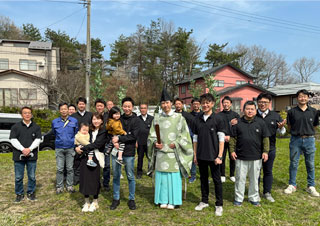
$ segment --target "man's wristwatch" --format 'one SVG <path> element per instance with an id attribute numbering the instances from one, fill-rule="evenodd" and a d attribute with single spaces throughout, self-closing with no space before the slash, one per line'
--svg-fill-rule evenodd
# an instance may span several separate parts
<path id="1" fill-rule="evenodd" d="M 221 160 L 224 158 L 218 156 L 217 158 Z"/>

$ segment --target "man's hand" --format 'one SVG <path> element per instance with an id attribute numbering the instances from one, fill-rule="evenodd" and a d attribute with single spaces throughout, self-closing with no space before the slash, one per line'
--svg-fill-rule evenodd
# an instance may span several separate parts
<path id="1" fill-rule="evenodd" d="M 279 129 L 280 129 L 286 124 L 286 120 L 285 118 L 282 122 L 278 122 L 277 124 Z"/>
<path id="2" fill-rule="evenodd" d="M 235 152 L 232 152 L 231 155 L 232 159 L 235 160 L 237 159 L 237 156 Z"/>
<path id="3" fill-rule="evenodd" d="M 222 160 L 221 159 L 217 157 L 214 162 L 215 162 L 215 165 L 219 165 L 222 164 Z"/>
<path id="4" fill-rule="evenodd" d="M 119 143 L 115 143 L 114 146 L 116 149 L 119 149 Z"/>
<path id="5" fill-rule="evenodd" d="M 230 140 L 230 136 L 225 136 L 225 142 L 229 142 Z"/>
<path id="6" fill-rule="evenodd" d="M 81 151 L 81 146 L 79 146 L 75 148 L 76 151 L 79 155 L 83 153 L 82 149 Z"/>
<path id="7" fill-rule="evenodd" d="M 262 156 L 262 158 L 264 162 L 268 161 L 268 154 L 267 153 L 263 153 Z"/>
<path id="8" fill-rule="evenodd" d="M 235 118 L 230 121 L 230 122 L 232 126 L 236 125 L 238 122 L 237 118 Z"/>
<path id="9" fill-rule="evenodd" d="M 112 142 L 115 146 L 115 143 L 118 143 L 119 141 L 119 137 L 117 136 L 113 136 L 112 141 Z"/>
<path id="10" fill-rule="evenodd" d="M 193 160 L 194 164 L 198 165 L 197 159 L 196 155 L 194 155 L 194 159 Z"/>
<path id="11" fill-rule="evenodd" d="M 135 147 L 138 148 L 138 142 L 136 142 Z"/>
<path id="12" fill-rule="evenodd" d="M 173 149 L 176 148 L 175 144 L 173 143 L 169 145 L 169 148 Z"/>
<path id="13" fill-rule="evenodd" d="M 157 143 L 155 144 L 156 148 L 161 150 L 163 148 L 163 144 L 162 143 L 160 144 Z"/>
<path id="14" fill-rule="evenodd" d="M 22 152 L 24 156 L 28 156 L 30 154 L 31 150 L 28 148 L 26 148 L 22 150 Z"/>

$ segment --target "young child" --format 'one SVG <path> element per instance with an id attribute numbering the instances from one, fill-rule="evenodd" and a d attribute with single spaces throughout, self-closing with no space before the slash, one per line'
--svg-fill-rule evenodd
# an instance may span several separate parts
<path id="1" fill-rule="evenodd" d="M 84 146 L 90 144 L 89 126 L 89 124 L 85 123 L 81 123 L 80 126 L 80 128 L 78 132 L 75 136 L 75 145 L 79 145 Z M 97 165 L 93 160 L 94 151 L 90 151 L 88 154 L 88 156 L 87 165 L 91 167 L 96 167 Z"/>
<path id="2" fill-rule="evenodd" d="M 114 136 L 126 135 L 127 134 L 123 129 L 120 119 L 120 109 L 117 107 L 112 107 L 109 112 L 109 115 L 107 124 L 106 128 L 107 128 L 108 133 Z M 116 161 L 118 164 L 123 165 L 124 165 L 122 157 L 125 144 L 123 143 L 118 143 L 114 145 L 118 150 L 118 157 Z M 113 147 L 112 141 L 109 142 L 107 150 L 107 155 L 110 154 L 111 151 Z"/>

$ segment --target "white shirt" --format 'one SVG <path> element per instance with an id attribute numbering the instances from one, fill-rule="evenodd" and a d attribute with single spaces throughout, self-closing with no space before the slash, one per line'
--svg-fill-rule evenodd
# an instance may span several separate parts
<path id="1" fill-rule="evenodd" d="M 78 109 L 79 114 L 82 116 L 84 116 L 86 112 L 85 110 L 82 112 L 81 113 Z"/>
<path id="2" fill-rule="evenodd" d="M 146 121 L 147 117 L 147 113 L 145 116 L 141 115 L 143 120 Z"/>

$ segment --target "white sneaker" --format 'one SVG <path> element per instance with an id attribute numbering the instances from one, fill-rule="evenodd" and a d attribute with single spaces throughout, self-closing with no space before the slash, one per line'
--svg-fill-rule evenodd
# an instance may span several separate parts
<path id="1" fill-rule="evenodd" d="M 296 191 L 296 187 L 292 185 L 289 185 L 284 191 L 285 194 L 291 194 Z"/>
<path id="2" fill-rule="evenodd" d="M 267 200 L 271 202 L 275 202 L 274 198 L 270 195 L 272 194 L 268 192 L 269 193 L 265 193 L 264 196 Z"/>
<path id="3" fill-rule="evenodd" d="M 99 207 L 98 203 L 92 202 L 90 206 L 88 211 L 90 212 L 94 212 L 95 210 L 99 208 Z"/>
<path id="4" fill-rule="evenodd" d="M 86 203 L 83 205 L 82 212 L 88 212 L 89 211 L 90 203 Z"/>
<path id="5" fill-rule="evenodd" d="M 124 179 L 123 175 L 121 173 L 120 178 L 120 179 Z"/>
<path id="6" fill-rule="evenodd" d="M 167 209 L 174 210 L 175 208 L 175 206 L 170 204 L 168 204 L 167 207 Z"/>
<path id="7" fill-rule="evenodd" d="M 160 207 L 162 209 L 167 209 L 168 205 L 169 204 L 161 204 Z"/>
<path id="8" fill-rule="evenodd" d="M 208 203 L 200 202 L 195 208 L 195 210 L 200 211 L 205 208 L 210 206 L 209 205 Z"/>
<path id="9" fill-rule="evenodd" d="M 221 206 L 216 206 L 215 215 L 218 216 L 222 216 L 223 212 L 223 207 Z"/>
<path id="10" fill-rule="evenodd" d="M 230 177 L 230 180 L 235 183 L 236 180 L 234 176 Z"/>
<path id="11" fill-rule="evenodd" d="M 223 184 L 226 180 L 226 177 L 225 176 L 221 176 L 221 181 Z"/>
<path id="12" fill-rule="evenodd" d="M 318 197 L 320 196 L 318 192 L 316 190 L 314 186 L 311 186 L 307 188 L 307 192 L 310 193 L 311 196 Z"/>

